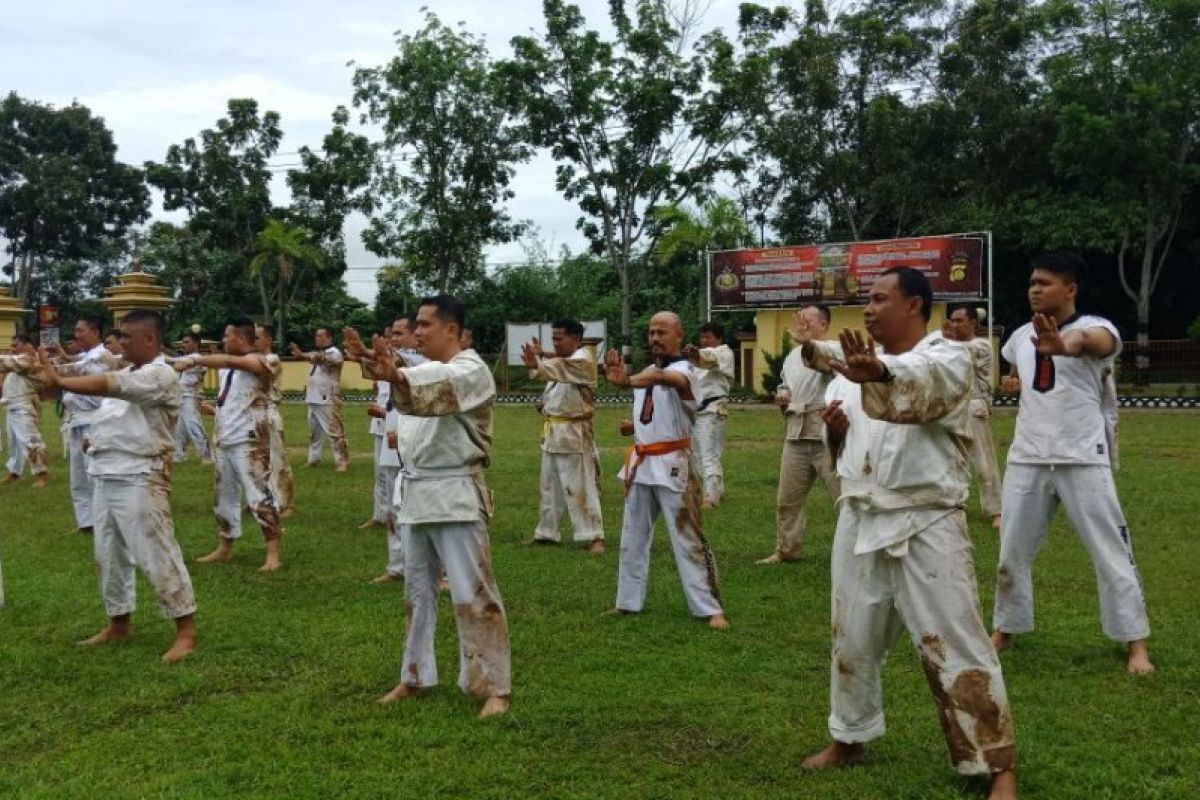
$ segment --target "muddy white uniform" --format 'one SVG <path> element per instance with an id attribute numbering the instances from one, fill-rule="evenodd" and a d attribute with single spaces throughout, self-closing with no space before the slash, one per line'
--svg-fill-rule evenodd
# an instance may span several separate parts
<path id="1" fill-rule="evenodd" d="M 1062 332 L 1101 328 L 1113 335 L 1117 347 L 1108 358 L 1039 356 L 1032 341 L 1032 323 L 1015 330 L 1001 353 L 1017 370 L 1021 385 L 1017 422 L 1003 484 L 1001 543 L 993 622 L 996 629 L 1013 635 L 1034 630 L 1032 565 L 1048 533 L 1050 521 L 1061 501 L 1075 530 L 1089 552 L 1097 578 L 1103 633 L 1115 641 L 1130 642 L 1148 638 L 1150 631 L 1140 577 L 1134 559 L 1130 533 L 1117 496 L 1110 457 L 1115 438 L 1115 405 L 1109 397 L 1113 364 L 1121 349 L 1119 334 L 1111 322 L 1098 316 L 1077 316 L 1058 326 Z"/>
<path id="2" fill-rule="evenodd" d="M 454 605 L 460 644 L 459 685 L 464 692 L 477 697 L 506 696 L 511 693 L 511 667 L 507 619 L 491 565 L 488 525 L 493 513 L 492 495 L 482 472 L 489 462 L 492 442 L 495 386 L 490 370 L 473 349 L 463 350 L 448 363 L 432 361 L 401 370 L 406 380 L 392 385 L 392 400 L 401 415 L 398 428 L 399 452 L 403 462 L 396 485 L 396 511 L 405 559 L 405 593 L 410 615 L 400 681 L 411 688 L 428 687 L 439 682 L 433 647 L 437 611 L 439 563 L 444 567 Z"/>
<path id="3" fill-rule="evenodd" d="M 40 432 L 40 383 L 30 374 L 35 366 L 34 360 L 24 355 L 0 355 L 0 373 L 4 373 L 3 386 L 3 401 L 7 409 L 6 428 L 9 450 L 7 470 L 10 475 L 22 475 L 27 464 L 33 476 L 44 475 L 48 472 L 46 447 Z"/>
<path id="4" fill-rule="evenodd" d="M 68 456 L 70 471 L 70 490 L 77 528 L 89 528 L 93 527 L 92 502 L 93 488 L 87 465 L 87 456 L 82 445 L 89 434 L 93 415 L 100 405 L 100 398 L 63 392 L 62 403 L 64 410 L 69 417 L 68 430 Z M 57 372 L 67 376 L 78 376 L 100 374 L 108 371 L 113 358 L 104 345 L 100 344 L 80 355 L 75 361 L 56 365 Z"/>
<path id="5" fill-rule="evenodd" d="M 694 430 L 695 459 L 700 472 L 704 499 L 712 505 L 719 505 L 725 494 L 722 462 L 726 433 L 725 429 L 728 412 L 728 396 L 735 377 L 735 360 L 733 352 L 728 345 L 723 344 L 715 348 L 703 348 L 699 350 L 700 390 Z"/>
<path id="6" fill-rule="evenodd" d="M 272 372 L 272 379 L 268 397 L 269 401 L 269 418 L 271 429 L 270 461 L 274 495 L 281 513 L 294 511 L 294 477 L 288 454 L 283 417 L 280 408 L 283 396 L 282 380 L 283 376 L 282 359 L 276 354 L 270 353 L 263 356 Z"/>
<path id="7" fill-rule="evenodd" d="M 388 560 L 386 570 L 388 574 L 399 577 L 404 575 L 404 565 L 403 544 L 396 521 L 396 508 L 394 504 L 395 486 L 403 461 L 398 450 L 387 445 L 387 432 L 398 432 L 403 418 L 391 400 L 391 384 L 385 384 L 388 388 L 384 405 L 388 414 L 382 422 L 382 432 L 377 455 L 376 492 L 386 491 L 386 520 L 388 535 Z M 417 366 L 429 360 L 415 350 L 406 348 L 396 351 L 398 366 Z"/>
<path id="8" fill-rule="evenodd" d="M 835 502 L 840 492 L 839 480 L 832 467 L 824 441 L 824 426 L 822 415 L 825 408 L 825 392 L 833 375 L 820 372 L 805 365 L 800 347 L 794 347 L 784 361 L 778 395 L 791 398 L 784 412 L 786 428 L 781 458 L 776 503 L 777 540 L 776 552 L 782 560 L 794 560 L 802 557 L 807 525 L 806 502 L 809 493 L 819 477 Z M 827 343 L 836 352 L 840 353 L 840 347 Z"/>
<path id="9" fill-rule="evenodd" d="M 200 415 L 200 404 L 204 397 L 204 381 L 209 370 L 202 366 L 196 366 L 179 373 L 179 384 L 181 392 L 181 403 L 178 420 L 175 431 L 175 462 L 180 463 L 186 461 L 189 441 L 204 462 L 211 463 L 212 457 L 209 441 Z"/>
<path id="10" fill-rule="evenodd" d="M 1001 513 L 1001 483 L 991 428 L 991 408 L 993 395 L 992 372 L 994 358 L 990 339 L 978 337 L 964 343 L 971 354 L 973 365 L 973 376 L 970 406 L 970 421 L 971 437 L 969 457 L 976 474 L 979 486 L 981 508 L 988 517 L 995 517 Z"/>
<path id="11" fill-rule="evenodd" d="M 349 453 L 342 413 L 342 397 L 340 385 L 340 378 L 343 365 L 343 355 L 337 348 L 331 346 L 323 351 L 306 353 L 303 357 L 311 363 L 310 373 L 305 387 L 305 401 L 307 406 L 310 438 L 308 465 L 319 464 L 323 454 L 325 438 L 329 439 L 335 462 L 339 467 L 348 465 Z"/>
<path id="12" fill-rule="evenodd" d="M 936 703 L 954 767 L 963 774 L 996 772 L 1015 766 L 1014 730 L 999 661 L 982 621 L 964 509 L 968 494 L 967 449 L 971 363 L 967 350 L 933 332 L 905 354 L 880 356 L 893 377 L 891 382 L 858 385 L 838 376 L 827 388 L 826 402 L 841 401 L 850 425 L 836 466 L 841 483 L 838 524 L 832 551 L 832 641 L 830 734 L 837 742 L 862 743 L 884 735 L 881 670 L 888 650 L 905 628 L 918 651 Z M 819 342 L 813 365 L 825 369 Z"/>
<path id="13" fill-rule="evenodd" d="M 696 401 L 682 399 L 675 389 L 660 385 L 634 390 L 634 447 L 628 452 L 620 476 L 626 486 L 616 608 L 634 613 L 642 610 L 647 589 L 653 529 L 658 516 L 663 516 L 690 613 L 698 617 L 709 617 L 722 613 L 715 559 L 703 533 L 700 507 L 702 490 L 693 463 L 691 447 Z M 699 396 L 699 373 L 682 357 L 663 368 L 687 376 L 694 397 Z"/>
<path id="14" fill-rule="evenodd" d="M 374 483 L 373 492 L 373 521 L 386 524 L 391 517 L 391 500 L 394 487 L 394 473 L 389 476 L 382 463 L 381 457 L 386 446 L 385 419 L 371 417 L 367 426 L 373 440 Z M 376 391 L 374 404 L 386 409 L 390 407 L 390 383 L 383 381 L 375 381 Z"/>
<path id="15" fill-rule="evenodd" d="M 242 495 L 267 541 L 281 537 L 280 509 L 271 468 L 271 447 L 273 428 L 270 419 L 270 392 L 275 371 L 263 377 L 240 369 L 226 369 L 218 394 L 215 432 L 216 454 L 216 501 L 214 512 L 220 535 L 223 539 L 235 540 L 242 535 L 241 519 Z M 278 362 L 272 362 L 262 355 L 255 354 L 272 370 L 278 369 Z"/>
<path id="16" fill-rule="evenodd" d="M 530 377 L 547 381 L 543 394 L 539 521 L 533 537 L 537 540 L 559 542 L 559 527 L 565 510 L 571 518 L 574 542 L 589 542 L 604 538 L 600 497 L 599 455 L 594 436 L 595 390 L 597 367 L 589 349 L 581 347 L 568 358 L 539 358 L 537 367 L 530 371 Z"/>
<path id="17" fill-rule="evenodd" d="M 174 533 L 170 496 L 175 429 L 181 401 L 179 381 L 173 368 L 161 357 L 149 364 L 108 374 L 109 393 L 93 415 L 89 443 L 89 472 L 93 479 L 94 548 L 103 600 L 109 618 L 129 614 L 135 610 L 136 567 L 140 567 L 151 583 L 164 614 L 173 619 L 195 613 L 196 607 L 191 580 Z"/>

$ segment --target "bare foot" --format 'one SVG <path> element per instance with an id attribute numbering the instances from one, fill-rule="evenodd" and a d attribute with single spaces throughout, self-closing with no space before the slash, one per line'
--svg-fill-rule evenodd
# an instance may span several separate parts
<path id="1" fill-rule="evenodd" d="M 374 519 L 371 519 L 357 526 L 361 530 L 365 530 L 384 527 L 384 523 Z"/>
<path id="2" fill-rule="evenodd" d="M 1009 649 L 1013 646 L 1013 635 L 1003 632 L 999 630 L 995 630 L 990 638 L 997 653 L 1003 652 Z"/>
<path id="3" fill-rule="evenodd" d="M 276 538 L 266 541 L 266 557 L 264 563 L 257 571 L 261 573 L 278 571 L 282 566 L 280 539 Z"/>
<path id="4" fill-rule="evenodd" d="M 165 663 L 176 663 L 184 659 L 194 651 L 195 647 L 195 638 L 194 637 L 180 637 L 176 639 L 172 647 L 161 657 L 161 661 Z"/>
<path id="5" fill-rule="evenodd" d="M 709 618 L 709 627 L 714 630 L 728 630 L 730 626 L 728 621 L 725 615 L 722 613 L 720 614 L 716 614 Z"/>
<path id="6" fill-rule="evenodd" d="M 1155 668 L 1149 657 L 1147 643 L 1144 639 L 1128 643 L 1127 672 L 1132 675 L 1147 675 L 1154 672 Z"/>
<path id="7" fill-rule="evenodd" d="M 754 562 L 760 565 L 768 565 L 784 563 L 788 563 L 801 560 L 799 559 L 784 559 L 777 551 L 767 557 Z"/>
<path id="8" fill-rule="evenodd" d="M 1016 771 L 1011 769 L 995 773 L 992 777 L 989 796 L 989 800 L 1014 800 L 1018 797 L 1017 788 Z"/>
<path id="9" fill-rule="evenodd" d="M 44 474 L 39 474 L 41 475 L 36 476 L 33 482 L 33 487 L 38 488 L 45 488 L 48 484 L 48 476 Z"/>
<path id="10" fill-rule="evenodd" d="M 593 540 L 588 550 L 589 555 L 603 555 L 606 551 L 605 540 L 598 538 Z"/>
<path id="11" fill-rule="evenodd" d="M 128 640 L 131 636 L 130 628 L 127 622 L 123 625 L 115 622 L 112 622 L 98 633 L 77 643 L 82 646 L 96 646 L 111 643 L 122 642 Z"/>
<path id="12" fill-rule="evenodd" d="M 384 584 L 403 581 L 403 575 L 395 575 L 389 572 L 385 572 L 385 573 L 375 578 L 370 581 L 371 584 Z"/>
<path id="13" fill-rule="evenodd" d="M 702 501 L 701 505 L 701 509 L 710 509 L 715 507 L 715 503 L 706 498 Z"/>
<path id="14" fill-rule="evenodd" d="M 510 710 L 511 702 L 509 697 L 502 697 L 494 696 L 488 698 L 478 715 L 479 720 L 506 713 Z"/>
<path id="15" fill-rule="evenodd" d="M 611 608 L 602 613 L 602 616 L 617 616 L 634 615 L 640 612 L 637 612 L 620 608 Z"/>
<path id="16" fill-rule="evenodd" d="M 295 512 L 295 508 L 284 508 L 280 513 L 280 519 L 288 519 L 294 516 Z"/>
<path id="17" fill-rule="evenodd" d="M 18 482 L 21 476 L 15 473 L 10 473 L 4 478 L 4 483 L 9 484 Z"/>
<path id="18" fill-rule="evenodd" d="M 334 468 L 335 473 L 346 473 L 349 468 L 349 464 L 341 464 Z"/>
<path id="19" fill-rule="evenodd" d="M 418 696 L 421 692 L 420 687 L 415 687 L 400 683 L 389 692 L 377 698 L 376 703 L 383 705 L 391 704 L 400 700 Z"/>
<path id="20" fill-rule="evenodd" d="M 1001 526 L 1001 515 L 996 515 L 992 517 L 992 525 L 994 529 L 999 530 Z"/>
<path id="21" fill-rule="evenodd" d="M 863 744 L 849 744 L 836 741 L 823 750 L 808 757 L 802 763 L 802 767 L 808 769 L 818 769 L 856 765 L 863 760 L 865 750 Z"/>
<path id="22" fill-rule="evenodd" d="M 226 562 L 231 560 L 233 552 L 231 540 L 225 539 L 221 539 L 217 549 L 207 555 L 197 559 L 197 563 L 211 563 Z"/>

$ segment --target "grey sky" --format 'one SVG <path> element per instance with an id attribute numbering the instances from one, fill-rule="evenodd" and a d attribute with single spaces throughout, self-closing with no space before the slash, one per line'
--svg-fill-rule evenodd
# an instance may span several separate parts
<path id="1" fill-rule="evenodd" d="M 350 105 L 350 59 L 367 66 L 382 63 L 394 55 L 394 31 L 415 32 L 423 22 L 422 4 L 373 0 L 266 2 L 260 0 L 152 3 L 141 0 L 8 2 L 0 16 L 0 90 L 59 105 L 77 99 L 106 120 L 119 146 L 119 159 L 132 163 L 161 159 L 169 146 L 212 126 L 231 97 L 254 97 L 263 108 L 280 112 L 285 138 L 274 164 L 295 162 L 286 156 L 305 144 L 316 148 L 329 127 L 330 114 L 338 104 Z M 543 154 L 518 169 L 510 211 L 515 217 L 532 221 L 551 245 L 581 249 L 583 241 L 573 227 L 579 212 L 553 189 L 553 162 Z M 470 32 L 485 36 L 494 55 L 507 56 L 510 37 L 543 27 L 539 0 L 515 0 L 502 4 L 472 0 L 428 4 L 445 23 L 464 22 Z M 350 292 L 366 300 L 374 299 L 374 270 L 381 262 L 364 250 L 359 237 L 363 221 L 355 220 L 347 229 Z M 735 0 L 713 0 L 703 27 L 731 25 L 737 11 Z M 581 0 L 579 4 L 592 27 L 607 28 L 607 0 Z M 522 259 L 521 247 L 512 245 L 489 250 L 489 262 L 500 263 Z M 287 199 L 280 171 L 276 189 L 280 203 Z"/>

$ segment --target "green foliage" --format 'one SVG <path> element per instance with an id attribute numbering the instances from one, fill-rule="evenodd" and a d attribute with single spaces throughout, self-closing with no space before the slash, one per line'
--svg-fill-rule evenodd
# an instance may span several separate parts
<path id="1" fill-rule="evenodd" d="M 763 376 L 762 381 L 765 391 L 769 395 L 774 395 L 782 381 L 782 375 L 784 362 L 794 346 L 789 333 L 785 332 L 781 350 L 778 354 L 771 354 L 764 350 L 762 352 L 766 365 L 766 372 Z"/>
<path id="2" fill-rule="evenodd" d="M 361 120 L 379 125 L 385 132 L 366 207 L 372 214 L 364 239 L 369 250 L 382 257 L 399 258 L 417 279 L 441 290 L 459 289 L 481 275 L 483 247 L 491 243 L 511 241 L 523 227 L 510 218 L 503 204 L 513 195 L 508 186 L 516 164 L 529 157 L 498 98 L 499 86 L 482 41 L 464 31 L 449 28 L 427 11 L 425 27 L 414 35 L 397 35 L 398 55 L 383 66 L 354 71 L 354 105 L 365 109 Z"/>
<path id="3" fill-rule="evenodd" d="M 103 260 L 114 245 L 119 245 L 130 227 L 146 219 L 150 198 L 139 169 L 117 161 L 114 140 L 104 121 L 76 102 L 61 109 L 24 99 L 11 91 L 0 103 L 0 235 L 12 260 L 3 270 L 13 280 L 15 296 L 26 302 L 34 295 L 34 283 L 51 262 L 80 264 L 95 259 Z M 62 273 L 47 277 L 50 283 L 62 284 Z M 49 296 L 45 288 L 39 294 Z"/>
<path id="4" fill-rule="evenodd" d="M 325 252 L 313 243 L 309 230 L 271 218 L 257 236 L 254 255 L 249 264 L 250 275 L 258 285 L 266 323 L 275 322 L 278 342 L 286 341 L 288 313 L 302 285 L 321 282 L 321 272 L 327 261 Z"/>

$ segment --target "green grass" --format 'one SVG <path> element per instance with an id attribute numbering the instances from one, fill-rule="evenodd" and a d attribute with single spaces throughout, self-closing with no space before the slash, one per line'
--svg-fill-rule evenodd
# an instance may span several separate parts
<path id="1" fill-rule="evenodd" d="M 7 798 L 583 798 L 952 798 L 981 795 L 982 785 L 951 772 L 927 687 L 910 645 L 899 644 L 885 672 L 889 734 L 873 746 L 866 767 L 814 775 L 797 769 L 802 755 L 825 744 L 829 646 L 829 547 L 834 514 L 823 491 L 812 498 L 806 558 L 801 564 L 764 569 L 752 563 L 772 549 L 780 420 L 770 410 L 734 409 L 727 456 L 729 502 L 706 517 L 733 631 L 718 635 L 688 616 L 663 532 L 657 537 L 647 613 L 631 618 L 600 617 L 615 599 L 617 549 L 597 559 L 571 548 L 522 548 L 536 520 L 538 420 L 531 408 L 500 408 L 491 483 L 497 495 L 493 558 L 512 627 L 514 713 L 482 723 L 455 686 L 456 640 L 448 602 L 443 604 L 437 647 L 444 685 L 424 698 L 384 708 L 371 701 L 396 682 L 403 626 L 401 586 L 368 586 L 385 562 L 385 537 L 354 528 L 370 514 L 370 457 L 361 406 L 348 406 L 355 459 L 349 475 L 297 467 L 299 514 L 288 524 L 283 572 L 258 576 L 263 543 L 249 518 L 232 565 L 191 567 L 199 601 L 200 650 L 180 666 L 158 663 L 172 636 L 143 581 L 132 643 L 94 651 L 74 645 L 104 623 L 88 538 L 74 534 L 57 432 L 45 425 L 54 452 L 51 489 L 0 486 L 0 540 L 9 604 L 0 614 L 0 797 Z M 1200 415 L 1131 413 L 1123 417 L 1121 489 L 1148 592 L 1158 675 L 1137 681 L 1123 674 L 1121 649 L 1101 636 L 1091 564 L 1060 515 L 1037 570 L 1039 629 L 1003 659 L 1017 723 L 1023 790 L 1036 798 L 1200 798 L 1200 640 L 1195 622 L 1200 558 Z M 214 546 L 210 471 L 194 461 L 177 470 L 174 499 L 178 537 L 189 560 Z M 603 409 L 598 420 L 604 459 L 606 529 L 615 544 L 621 524 L 616 421 L 627 409 Z M 997 541 L 972 501 L 971 519 L 985 613 L 990 612 Z M 303 408 L 286 408 L 294 464 L 303 464 Z M 1008 444 L 1013 417 L 998 416 L 997 439 Z"/>

